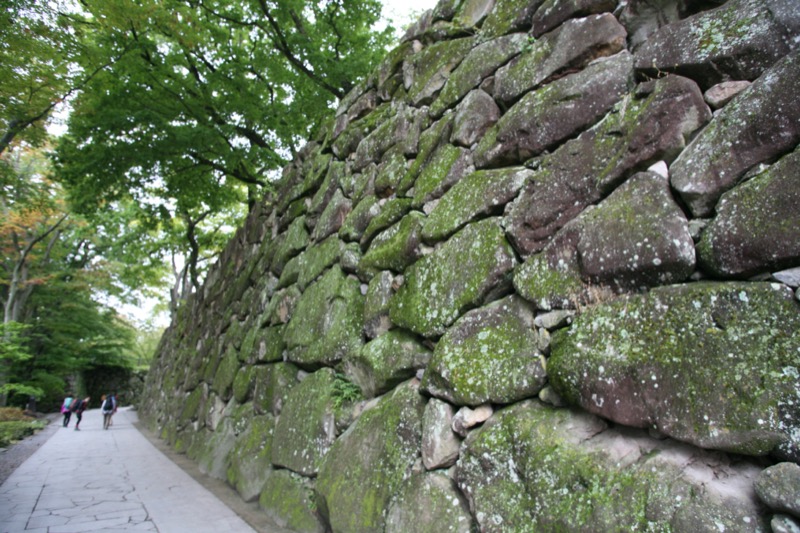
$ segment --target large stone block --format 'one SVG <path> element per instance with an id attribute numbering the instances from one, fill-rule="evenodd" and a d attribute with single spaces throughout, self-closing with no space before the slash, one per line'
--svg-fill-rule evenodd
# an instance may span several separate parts
<path id="1" fill-rule="evenodd" d="M 507 285 L 507 277 L 516 265 L 516 258 L 502 231 L 498 219 L 492 218 L 469 225 L 436 250 L 407 269 L 405 283 L 393 297 L 390 306 L 390 317 L 395 324 L 424 336 L 439 336 L 464 312 L 483 303 L 487 298 L 501 290 Z"/>
<path id="2" fill-rule="evenodd" d="M 796 150 L 765 171 L 724 194 L 717 207 L 717 215 L 705 230 L 698 246 L 700 264 L 715 276 L 745 278 L 764 272 L 772 272 L 800 265 L 800 178 L 800 150 Z"/>
<path id="3" fill-rule="evenodd" d="M 413 377 L 418 369 L 424 368 L 430 360 L 431 352 L 410 333 L 400 330 L 392 330 L 366 344 L 358 355 L 349 357 L 345 362 L 345 369 L 347 374 L 359 387 L 366 398 L 371 398 L 387 392 L 401 383 Z"/>
<path id="4" fill-rule="evenodd" d="M 525 257 L 542 250 L 553 235 L 562 227 L 589 206 L 596 203 L 609 194 L 635 171 L 640 170 L 661 159 L 669 163 L 683 150 L 693 134 L 711 118 L 711 114 L 697 85 L 688 79 L 671 75 L 656 81 L 641 84 L 627 96 L 596 126 L 564 144 L 553 152 L 529 163 L 535 173 L 518 198 L 509 208 L 505 223 L 510 238 L 516 249 Z"/>
<path id="5" fill-rule="evenodd" d="M 695 265 L 695 249 L 684 214 L 674 201 L 665 178 L 650 172 L 637 174 L 595 208 L 587 211 L 564 227 L 541 252 L 528 258 L 514 276 L 514 284 L 519 294 L 543 309 L 575 306 L 595 298 L 595 287 L 608 287 L 618 290 L 629 290 L 683 281 L 693 273 Z"/>
<path id="6" fill-rule="evenodd" d="M 563 398 L 586 409 L 627 426 L 654 428 L 664 434 L 701 447 L 752 455 L 774 454 L 797 461 L 800 456 L 800 402 L 798 372 L 800 365 L 800 311 L 791 291 L 778 283 L 699 283 L 656 288 L 644 295 L 630 296 L 594 307 L 578 317 L 569 331 L 561 330 L 553 336 L 552 353 L 547 365 L 550 382 Z"/>
<path id="7" fill-rule="evenodd" d="M 289 529 L 293 532 L 304 533 L 324 533 L 325 529 L 315 509 L 316 504 L 313 498 L 313 485 L 311 481 L 286 470 L 276 471 L 267 479 L 259 498 L 259 506 L 278 526 Z"/>
<path id="8" fill-rule="evenodd" d="M 288 359 L 300 365 L 312 367 L 323 364 L 332 364 L 359 350 L 362 342 L 363 302 L 359 281 L 345 275 L 337 264 L 302 294 L 297 304 L 295 311 L 285 329 L 284 338 L 286 342 Z"/>
<path id="9" fill-rule="evenodd" d="M 423 391 L 446 400 L 455 405 L 479 406 L 486 403 L 505 404 L 535 396 L 546 383 L 546 377 L 544 357 L 537 350 L 538 340 L 534 325 L 533 311 L 524 300 L 516 296 L 511 296 L 485 307 L 468 312 L 453 325 L 437 344 L 430 364 L 426 370 L 421 385 Z"/>
<path id="10" fill-rule="evenodd" d="M 578 134 L 601 118 L 628 92 L 632 79 L 632 58 L 626 51 L 613 56 L 596 61 L 580 72 L 559 79 L 537 90 L 528 93 L 508 111 L 484 137 L 477 148 L 473 157 L 477 168 L 495 167 L 523 162 Z"/>
<path id="11" fill-rule="evenodd" d="M 429 243 L 443 240 L 476 219 L 490 215 L 499 215 L 506 204 L 515 198 L 520 189 L 531 179 L 533 172 L 523 167 L 507 167 L 509 168 L 476 171 L 455 184 L 440 200 L 433 209 L 422 226 L 422 238 Z"/>
<path id="12" fill-rule="evenodd" d="M 636 50 L 635 68 L 654 76 L 661 72 L 674 72 L 691 78 L 698 82 L 704 90 L 720 82 L 730 80 L 752 80 L 758 77 L 782 57 L 797 47 L 797 24 L 800 16 L 792 0 L 732 0 L 713 10 L 706 11 L 658 29 Z"/>
<path id="13" fill-rule="evenodd" d="M 335 377 L 332 369 L 322 369 L 308 376 L 289 393 L 275 427 L 271 459 L 273 464 L 306 476 L 316 475 L 325 456 L 336 438 L 335 429 L 335 415 L 332 403 Z"/>
<path id="14" fill-rule="evenodd" d="M 550 408 L 536 402 L 525 401 L 499 412 L 465 441 L 456 472 L 458 486 L 466 496 L 481 531 L 574 531 L 588 533 L 598 531 L 711 531 L 716 516 L 725 516 L 725 523 L 739 531 L 763 531 L 763 516 L 750 488 L 759 468 L 748 464 L 736 467 L 722 459 L 670 441 L 651 439 L 642 434 L 609 430 L 600 419 L 578 411 Z M 686 528 L 680 525 L 688 508 L 700 511 Z"/>
<path id="15" fill-rule="evenodd" d="M 779 62 L 721 110 L 719 114 L 692 142 L 675 161 L 671 169 L 671 183 L 697 218 L 712 214 L 720 195 L 737 184 L 744 174 L 758 164 L 769 162 L 795 148 L 800 140 L 800 99 L 795 97 L 796 81 L 800 76 L 800 51 L 796 51 Z"/>
<path id="16" fill-rule="evenodd" d="M 317 477 L 318 508 L 334 531 L 369 532 L 383 530 L 386 524 L 387 511 L 392 497 L 401 487 L 419 453 L 421 434 L 421 420 L 424 407 L 424 400 L 414 382 L 408 382 L 380 400 L 377 406 L 363 413 L 346 433 L 339 438 L 328 453 Z"/>
<path id="17" fill-rule="evenodd" d="M 471 50 L 460 64 L 451 74 L 438 98 L 431 105 L 430 113 L 435 117 L 441 116 L 444 111 L 452 107 L 468 93 L 479 86 L 482 81 L 515 56 L 522 52 L 528 41 L 525 34 L 519 33 L 498 38 L 480 44 Z"/>
<path id="18" fill-rule="evenodd" d="M 449 477 L 440 473 L 415 473 L 407 480 L 393 500 L 387 514 L 385 533 L 423 533 L 438 532 L 471 533 L 474 529 L 474 524 L 466 503 Z"/>
<path id="19" fill-rule="evenodd" d="M 230 465 L 227 470 L 227 480 L 245 501 L 250 502 L 258 498 L 266 481 L 273 472 L 271 463 L 272 441 L 275 422 L 271 415 L 253 416 L 248 422 L 245 430 L 237 436 L 235 444 L 230 453 L 229 461 Z"/>
<path id="20" fill-rule="evenodd" d="M 515 101 L 524 94 L 544 83 L 558 73 L 572 69 L 582 69 L 594 59 L 616 54 L 624 49 L 626 33 L 624 29 L 611 14 L 570 20 L 558 29 L 538 39 L 531 39 L 522 53 L 507 65 L 497 71 L 494 95 L 501 102 L 508 104 Z"/>

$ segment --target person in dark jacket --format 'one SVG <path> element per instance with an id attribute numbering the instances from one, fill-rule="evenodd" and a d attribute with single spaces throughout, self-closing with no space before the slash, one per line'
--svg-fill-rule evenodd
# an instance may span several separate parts
<path id="1" fill-rule="evenodd" d="M 63 415 L 63 427 L 67 427 L 70 421 L 72 410 L 71 411 L 72 403 L 75 401 L 70 394 L 64 400 L 61 407 L 61 412 Z"/>
<path id="2" fill-rule="evenodd" d="M 75 400 L 76 404 L 73 412 L 75 413 L 77 419 L 76 423 L 75 430 L 79 430 L 79 425 L 82 419 L 82 414 L 88 407 L 91 398 L 87 396 L 87 397 L 81 400 Z"/>

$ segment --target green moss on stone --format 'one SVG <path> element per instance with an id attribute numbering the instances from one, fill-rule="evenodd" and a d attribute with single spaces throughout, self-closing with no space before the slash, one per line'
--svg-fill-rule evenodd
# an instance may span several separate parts
<path id="1" fill-rule="evenodd" d="M 420 234 L 424 215 L 418 212 L 412 212 L 407 215 L 398 223 L 377 236 L 372 242 L 369 249 L 359 262 L 359 271 L 368 272 L 372 275 L 381 270 L 391 270 L 397 272 L 401 272 L 419 257 Z"/>
<path id="2" fill-rule="evenodd" d="M 415 192 L 412 206 L 420 207 L 433 196 L 436 192 L 441 190 L 450 170 L 464 154 L 464 150 L 455 146 L 449 144 L 445 144 L 438 149 L 432 156 L 430 160 L 422 169 L 420 174 L 417 178 L 415 184 Z"/>
<path id="3" fill-rule="evenodd" d="M 424 257 L 407 269 L 405 283 L 393 297 L 390 306 L 390 319 L 397 325 L 424 336 L 438 336 L 465 311 L 480 304 L 487 293 L 503 284 L 516 264 L 516 258 L 497 219 L 487 219 L 468 226 L 431 254 Z"/>
<path id="4" fill-rule="evenodd" d="M 382 207 L 380 213 L 371 220 L 365 230 L 361 239 L 361 244 L 366 245 L 380 232 L 384 230 L 400 220 L 411 210 L 412 200 L 405 198 L 394 198 L 387 201 Z"/>
<path id="5" fill-rule="evenodd" d="M 231 348 L 222 359 L 213 379 L 211 387 L 219 396 L 226 400 L 230 397 L 232 384 L 241 364 L 235 351 Z"/>
<path id="6" fill-rule="evenodd" d="M 242 404 L 248 400 L 252 391 L 253 381 L 253 376 L 252 367 L 247 366 L 240 369 L 236 375 L 233 384 L 233 396 L 238 403 Z"/>
<path id="7" fill-rule="evenodd" d="M 363 311 L 364 298 L 360 291 L 360 282 L 347 276 L 336 265 L 303 293 L 285 330 L 284 337 L 287 346 L 289 359 L 294 362 L 305 365 L 332 364 L 360 349 L 362 341 Z"/>
<path id="8" fill-rule="evenodd" d="M 273 473 L 266 482 L 259 498 L 259 505 L 279 526 L 287 528 L 292 531 L 314 533 L 324 531 L 316 512 L 316 503 L 313 497 L 313 490 L 309 481 L 286 470 L 280 470 Z"/>

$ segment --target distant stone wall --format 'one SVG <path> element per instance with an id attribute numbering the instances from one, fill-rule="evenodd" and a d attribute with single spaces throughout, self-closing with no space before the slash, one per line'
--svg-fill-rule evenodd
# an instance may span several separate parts
<path id="1" fill-rule="evenodd" d="M 264 509 L 277 523 L 296 531 L 765 531 L 798 526 L 800 474 L 800 189 L 800 11 L 795 0 L 664 1 L 659 0 L 443 0 L 420 20 L 378 68 L 343 100 L 329 127 L 288 166 L 274 196 L 253 210 L 197 293 L 168 329 L 146 383 L 140 415 L 172 445 Z"/>

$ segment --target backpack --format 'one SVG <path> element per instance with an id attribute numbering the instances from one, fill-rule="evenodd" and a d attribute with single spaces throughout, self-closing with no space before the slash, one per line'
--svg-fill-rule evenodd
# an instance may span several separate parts
<path id="1" fill-rule="evenodd" d="M 113 411 L 114 408 L 113 397 L 109 396 L 106 400 L 104 400 L 101 410 L 104 412 L 109 412 Z"/>
<path id="2" fill-rule="evenodd" d="M 83 400 L 79 400 L 77 399 L 72 401 L 69 407 L 70 412 L 77 412 L 80 406 L 83 402 Z"/>

